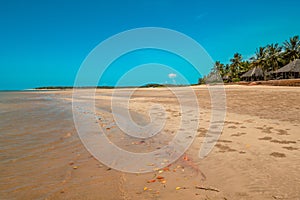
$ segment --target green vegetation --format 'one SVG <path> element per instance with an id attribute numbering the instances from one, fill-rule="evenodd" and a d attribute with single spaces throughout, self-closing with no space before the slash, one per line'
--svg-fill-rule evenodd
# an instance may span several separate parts
<path id="1" fill-rule="evenodd" d="M 206 82 L 216 82 L 220 81 L 227 82 L 236 82 L 240 80 L 242 75 L 246 72 L 252 69 L 256 68 L 261 70 L 263 74 L 262 76 L 264 80 L 267 80 L 267 76 L 270 72 L 275 71 L 289 63 L 295 60 L 300 58 L 300 45 L 299 36 L 295 36 L 287 40 L 281 45 L 277 44 L 271 44 L 264 47 L 260 47 L 256 50 L 255 55 L 248 60 L 244 60 L 241 54 L 235 53 L 229 64 L 224 64 L 219 61 L 216 61 L 210 73 L 202 78 L 199 79 L 199 84 L 202 84 Z"/>
<path id="2" fill-rule="evenodd" d="M 51 90 L 60 89 L 58 90 L 65 89 L 73 89 L 73 87 L 69 86 L 47 86 L 43 87 L 38 87 L 33 89 L 42 90 Z"/>
<path id="3" fill-rule="evenodd" d="M 140 87 L 143 88 L 148 88 L 152 87 L 153 88 L 160 87 L 164 87 L 166 86 L 161 84 L 149 83 L 151 84 L 147 84 Z"/>
<path id="4" fill-rule="evenodd" d="M 82 87 L 64 86 L 46 86 L 44 87 L 38 87 L 34 89 L 39 90 L 59 90 L 72 89 L 76 88 L 83 89 L 91 89 L 95 88 L 100 89 L 105 89 L 122 88 L 135 88 L 138 86 L 116 86 L 118 87 L 110 86 L 86 86 Z M 152 88 L 169 87 L 180 87 L 189 86 L 187 85 L 182 85 L 166 84 L 162 84 L 150 83 L 139 87 L 142 88 Z"/>
<path id="5" fill-rule="evenodd" d="M 95 88 L 108 89 L 115 88 L 112 86 L 89 86 L 81 87 L 65 86 L 46 86 L 44 87 L 38 87 L 34 89 L 39 90 L 59 90 L 72 89 L 76 88 L 89 89 Z"/>

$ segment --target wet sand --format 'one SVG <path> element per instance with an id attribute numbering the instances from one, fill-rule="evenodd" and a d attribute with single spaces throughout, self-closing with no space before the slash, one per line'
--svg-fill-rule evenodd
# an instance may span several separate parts
<path id="1" fill-rule="evenodd" d="M 86 150 L 79 138 L 74 125 L 72 115 L 72 91 L 22 92 L 0 94 L 0 181 L 0 199 L 204 199 L 300 199 L 300 128 L 300 89 L 296 87 L 248 86 L 226 86 L 227 111 L 224 128 L 221 136 L 211 153 L 204 159 L 198 158 L 198 153 L 210 123 L 211 105 L 210 98 L 207 88 L 203 86 L 194 86 L 200 107 L 200 122 L 196 138 L 186 154 L 166 168 L 148 173 L 131 174 L 117 171 L 109 168 L 98 161 Z M 162 132 L 153 138 L 148 140 L 139 139 L 126 136 L 114 125 L 110 110 L 112 89 L 97 89 L 96 103 L 99 126 L 103 127 L 108 138 L 114 143 L 124 149 L 135 152 L 147 152 L 167 144 L 174 135 L 179 127 L 181 114 L 179 106 L 175 96 L 165 88 L 145 88 L 136 90 L 130 101 L 130 110 L 134 112 L 133 119 L 142 124 L 148 121 L 148 108 L 154 104 L 162 104 L 165 108 L 167 115 L 167 122 Z"/>

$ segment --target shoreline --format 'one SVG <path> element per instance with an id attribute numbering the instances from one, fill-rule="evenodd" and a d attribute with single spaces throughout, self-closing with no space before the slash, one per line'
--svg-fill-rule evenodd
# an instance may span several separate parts
<path id="1" fill-rule="evenodd" d="M 202 84 L 180 85 L 163 85 L 157 84 L 157 86 L 141 86 L 143 87 L 135 86 L 124 86 L 120 87 L 106 86 L 94 86 L 84 87 L 62 86 L 51 86 L 34 88 L 19 90 L 0 90 L 0 92 L 29 91 L 60 91 L 78 89 L 82 89 L 86 90 L 91 89 L 123 89 L 145 89 L 176 88 L 193 87 L 197 87 L 201 86 L 204 87 L 208 85 L 212 86 L 217 85 L 231 86 L 233 85 L 254 86 L 281 86 L 296 87 L 300 87 L 300 79 L 282 79 L 278 80 L 256 81 L 250 81 L 248 82 L 244 81 L 225 83 L 226 82 L 211 84 Z"/>

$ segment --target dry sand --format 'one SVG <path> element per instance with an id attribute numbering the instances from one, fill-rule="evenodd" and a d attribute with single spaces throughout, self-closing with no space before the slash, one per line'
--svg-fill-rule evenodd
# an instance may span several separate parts
<path id="1" fill-rule="evenodd" d="M 204 159 L 198 158 L 198 153 L 210 123 L 210 97 L 206 86 L 196 86 L 192 88 L 196 91 L 200 107 L 200 122 L 196 139 L 183 157 L 163 170 L 144 174 L 132 174 L 120 172 L 105 166 L 91 156 L 86 150 L 80 141 L 73 123 L 70 104 L 72 91 L 32 92 L 25 95 L 43 96 L 52 95 L 53 99 L 60 99 L 57 107 L 61 112 L 57 117 L 54 128 L 49 129 L 49 122 L 39 121 L 41 117 L 47 118 L 52 112 L 44 113 L 39 110 L 27 115 L 19 111 L 23 109 L 20 103 L 0 104 L 1 108 L 9 110 L 1 115 L 1 145 L 5 144 L 1 150 L 1 172 L 0 199 L 204 199 L 300 199 L 300 127 L 300 89 L 296 87 L 248 86 L 226 86 L 227 111 L 224 128 L 221 136 L 211 153 Z M 168 118 L 165 128 L 159 135 L 150 140 L 144 140 L 131 138 L 122 133 L 116 126 L 112 126 L 113 120 L 109 112 L 97 112 L 101 117 L 98 123 L 105 129 L 110 140 L 122 148 L 136 152 L 149 151 L 166 144 L 174 136 L 179 126 L 180 116 L 180 109 L 175 96 L 165 88 L 145 88 L 136 90 L 130 101 L 130 109 L 143 115 L 146 122 L 149 106 L 155 103 L 161 104 L 165 107 Z M 110 103 L 112 90 L 108 89 L 97 90 L 96 105 L 103 110 L 110 111 Z M 42 144 L 32 150 L 28 135 L 33 135 L 34 141 L 38 141 Z M 18 140 L 25 143 L 17 151 L 13 146 Z M 45 135 L 35 134 L 40 129 L 45 129 Z M 9 137 L 3 133 L 14 132 L 19 133 Z M 14 111 L 18 116 L 8 114 Z M 49 137 L 46 143 L 44 137 Z M 34 110 L 34 106 L 28 109 Z M 163 177 L 163 181 L 158 179 Z"/>

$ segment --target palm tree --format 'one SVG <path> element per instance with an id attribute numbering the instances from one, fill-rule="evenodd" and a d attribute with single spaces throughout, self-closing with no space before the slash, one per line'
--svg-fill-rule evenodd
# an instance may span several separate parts
<path id="1" fill-rule="evenodd" d="M 227 63 L 224 67 L 224 75 L 230 76 L 228 75 L 230 75 L 230 65 L 228 64 Z"/>
<path id="2" fill-rule="evenodd" d="M 267 54 L 266 51 L 266 47 L 259 47 L 256 51 L 254 56 L 250 58 L 251 63 L 250 64 L 250 68 L 260 68 L 263 72 L 264 79 L 266 80 L 266 72 L 268 69 L 267 70 L 266 58 Z"/>
<path id="3" fill-rule="evenodd" d="M 282 55 L 282 47 L 279 46 L 277 42 L 276 44 L 272 44 L 267 46 L 266 51 L 266 67 L 265 71 L 274 71 L 278 69 L 283 62 Z"/>
<path id="4" fill-rule="evenodd" d="M 222 81 L 222 79 L 224 72 L 224 68 L 223 70 L 224 65 L 224 63 L 223 65 L 220 61 L 216 61 L 210 72 L 208 76 L 210 82 L 211 81 Z"/>
<path id="5" fill-rule="evenodd" d="M 252 57 L 250 59 L 253 66 L 263 68 L 265 65 L 266 49 L 266 47 L 259 47 L 259 49 L 256 49 L 255 55 Z"/>
<path id="6" fill-rule="evenodd" d="M 238 76 L 240 72 L 241 65 L 242 59 L 242 55 L 238 53 L 235 53 L 233 58 L 231 59 L 230 60 L 231 64 L 230 65 L 230 74 L 232 78 L 238 78 Z"/>
<path id="7" fill-rule="evenodd" d="M 224 63 L 223 65 L 220 61 L 216 61 L 213 68 L 212 67 L 212 72 L 215 73 L 219 73 L 222 78 L 224 74 Z"/>
<path id="8" fill-rule="evenodd" d="M 240 68 L 239 75 L 241 75 L 250 70 L 251 68 L 250 62 L 247 60 L 246 61 L 242 61 L 240 65 Z"/>
<path id="9" fill-rule="evenodd" d="M 231 80 L 231 78 L 230 65 L 228 64 L 224 65 L 223 66 L 223 71 L 222 78 L 224 82 L 230 82 Z"/>
<path id="10" fill-rule="evenodd" d="M 285 51 L 284 55 L 286 63 L 284 64 L 286 64 L 296 59 L 299 59 L 300 57 L 300 45 L 299 36 L 293 36 L 295 37 L 291 37 L 288 41 L 287 39 L 283 44 L 283 47 Z"/>

